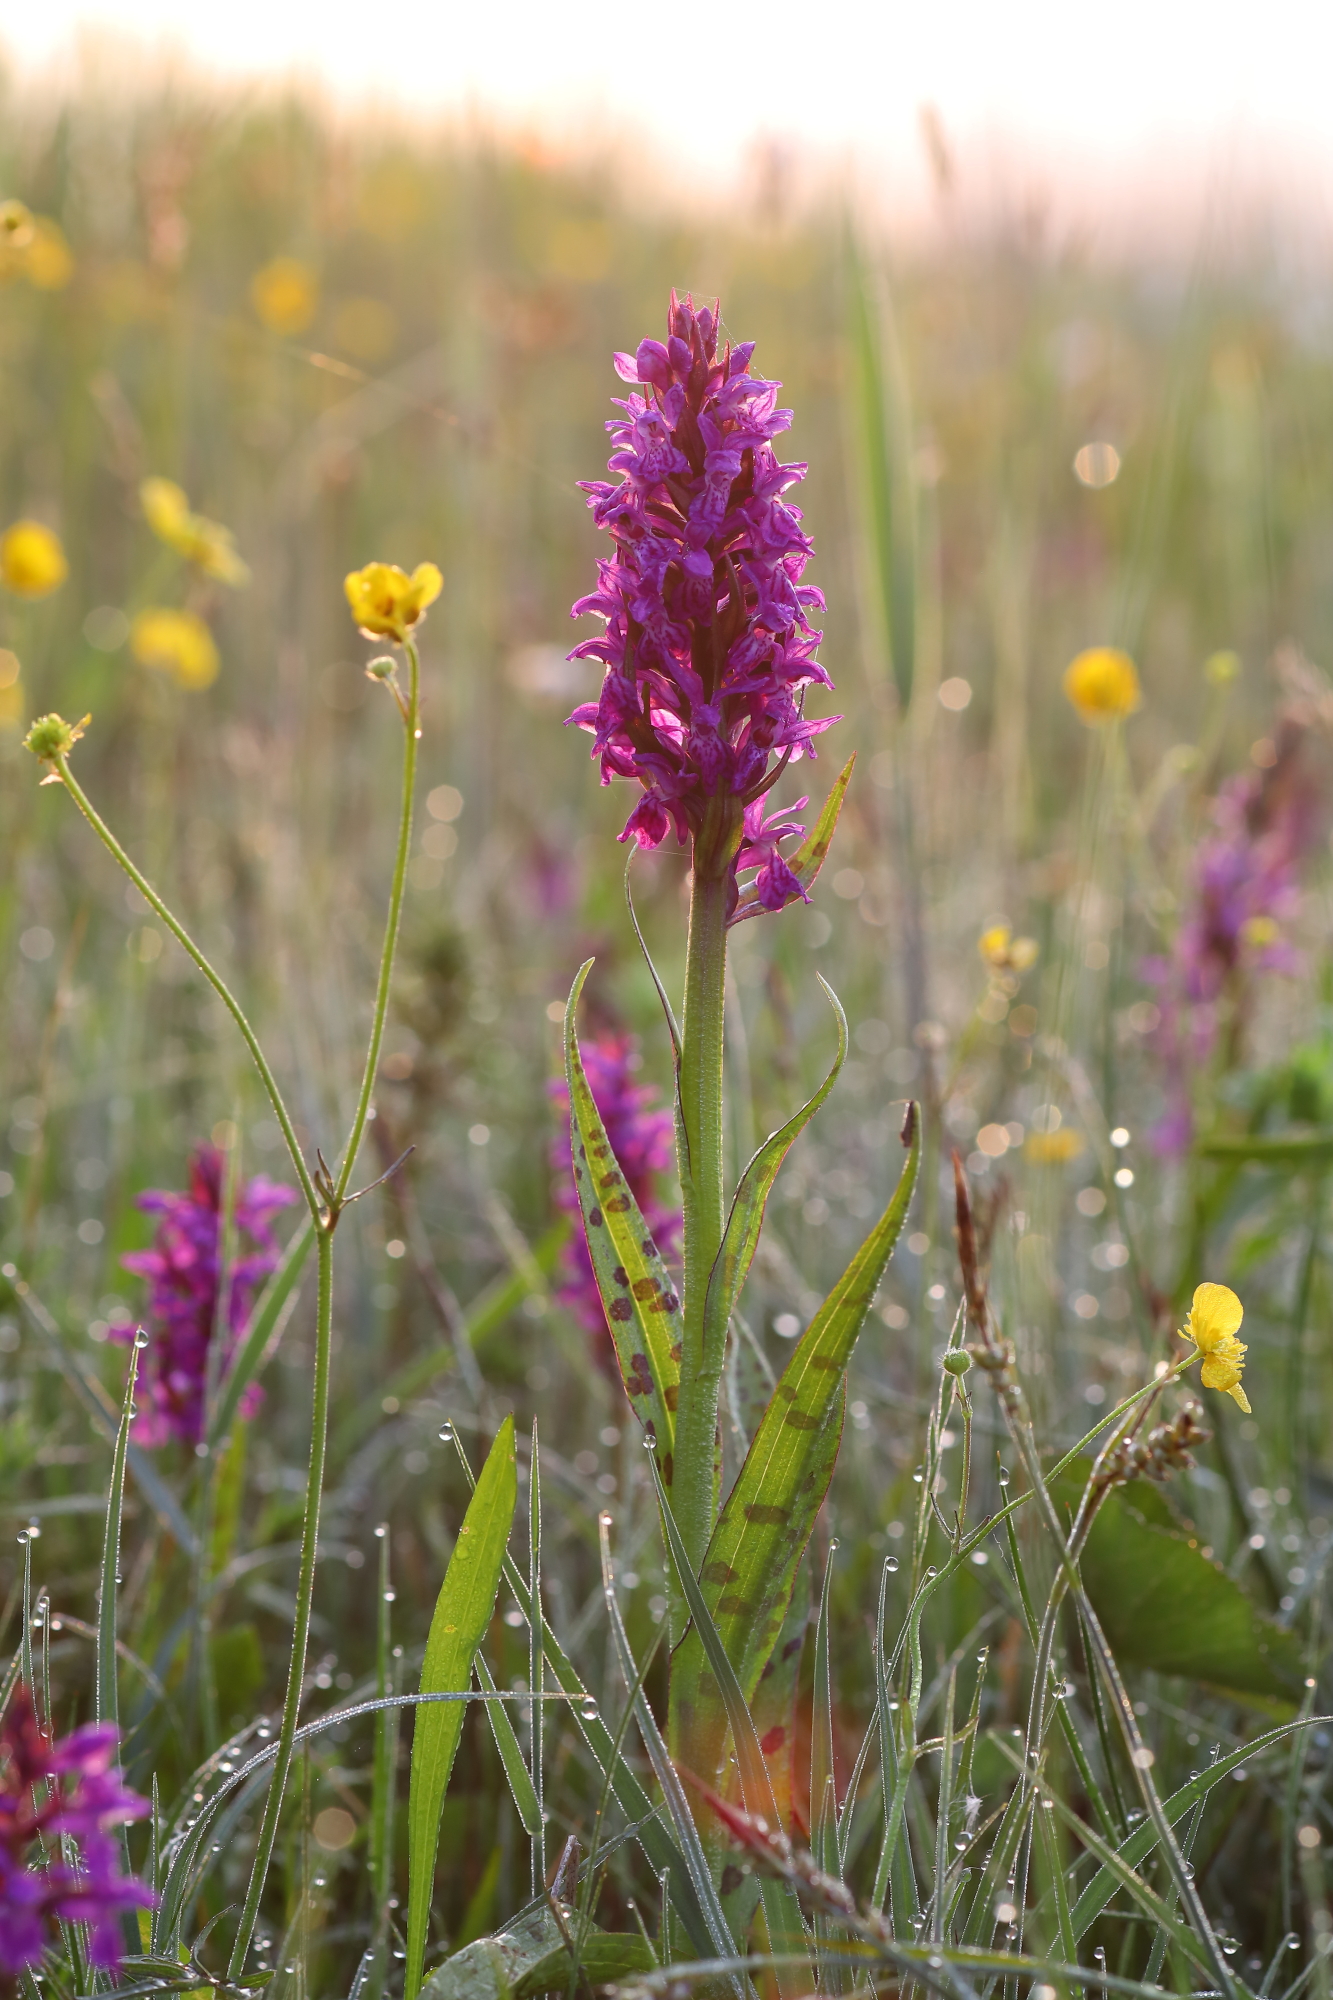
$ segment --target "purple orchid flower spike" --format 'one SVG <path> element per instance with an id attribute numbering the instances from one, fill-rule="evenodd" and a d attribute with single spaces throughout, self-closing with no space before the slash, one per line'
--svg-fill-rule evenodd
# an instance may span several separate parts
<path id="1" fill-rule="evenodd" d="M 119 1733 L 113 1725 L 87 1725 L 55 1743 L 41 1730 L 27 1686 L 17 1686 L 0 1727 L 0 1976 L 9 1981 L 40 1961 L 48 1945 L 60 1946 L 59 1920 L 87 1925 L 89 1961 L 105 1968 L 119 1963 L 123 1950 L 118 1920 L 123 1912 L 154 1907 L 158 1898 L 142 1883 L 120 1873 L 120 1843 L 111 1830 L 150 1811 L 149 1801 L 126 1788 L 114 1763 Z M 60 1845 L 62 1835 L 76 1844 L 73 1851 Z"/>
<path id="2" fill-rule="evenodd" d="M 707 825 L 730 872 L 729 912 L 736 913 L 739 873 L 756 867 L 758 895 L 745 914 L 780 909 L 806 892 L 779 852 L 779 842 L 804 830 L 779 815 L 765 822 L 757 808 L 788 763 L 815 756 L 814 738 L 840 718 L 806 718 L 806 691 L 833 683 L 815 657 L 819 637 L 808 617 L 825 602 L 820 591 L 800 581 L 814 546 L 802 530 L 800 510 L 783 497 L 805 476 L 806 466 L 779 462 L 771 442 L 792 420 L 777 404 L 779 385 L 749 374 L 753 342 L 718 351 L 718 313 L 672 294 L 667 343 L 644 339 L 635 355 L 616 354 L 616 371 L 637 390 L 620 404 L 626 415 L 607 424 L 614 446 L 608 468 L 619 479 L 583 483 L 596 521 L 613 539 L 615 555 L 598 563 L 598 588 L 572 608 L 604 620 L 605 632 L 576 646 L 569 657 L 598 659 L 606 668 L 600 699 L 578 707 L 568 721 L 591 732 L 603 782 L 627 777 L 644 789 L 619 838 L 653 849 L 674 832 L 679 843 L 698 842 Z"/>
<path id="3" fill-rule="evenodd" d="M 223 1157 L 216 1147 L 202 1145 L 191 1155 L 188 1194 L 153 1189 L 139 1197 L 138 1206 L 160 1217 L 152 1249 L 123 1257 L 124 1267 L 150 1280 L 149 1320 L 155 1336 L 145 1354 L 135 1431 L 138 1442 L 155 1446 L 174 1436 L 191 1445 L 203 1437 L 209 1353 L 217 1318 L 221 1265 Z M 280 1249 L 271 1225 L 274 1216 L 297 1199 L 294 1191 L 259 1175 L 237 1190 L 234 1219 L 239 1254 L 231 1270 L 227 1312 L 228 1353 L 243 1329 L 258 1288 L 279 1262 Z M 241 1399 L 241 1415 L 252 1415 L 263 1393 L 254 1383 Z M 132 1338 L 132 1326 L 121 1337 Z"/>

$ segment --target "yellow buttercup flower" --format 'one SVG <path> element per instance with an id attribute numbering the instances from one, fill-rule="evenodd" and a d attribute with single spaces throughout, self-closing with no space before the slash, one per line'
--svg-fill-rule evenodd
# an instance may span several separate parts
<path id="1" fill-rule="evenodd" d="M 250 286 L 251 301 L 259 318 L 269 330 L 283 336 L 291 336 L 303 331 L 313 319 L 318 306 L 319 290 L 316 274 L 308 265 L 293 257 L 281 256 L 272 260 L 255 273 Z"/>
<path id="2" fill-rule="evenodd" d="M 400 644 L 441 592 L 444 578 L 434 563 L 420 563 L 410 576 L 396 565 L 373 562 L 345 577 L 345 593 L 355 621 L 365 637 L 397 640 Z"/>
<path id="3" fill-rule="evenodd" d="M 61 542 L 52 530 L 39 522 L 25 519 L 14 523 L 0 538 L 0 580 L 13 594 L 33 599 L 48 595 L 64 581 L 68 573 L 68 566 Z"/>
<path id="4" fill-rule="evenodd" d="M 1026 1158 L 1038 1164 L 1066 1164 L 1077 1158 L 1083 1150 L 1083 1137 L 1075 1128 L 1061 1127 L 1051 1132 L 1031 1132 L 1025 1137 L 1023 1150 Z"/>
<path id="5" fill-rule="evenodd" d="M 66 239 L 58 224 L 46 217 L 34 217 L 21 202 L 10 199 L 0 202 L 0 280 L 23 277 L 38 290 L 62 289 L 73 277 L 74 261 Z"/>
<path id="6" fill-rule="evenodd" d="M 1204 1358 L 1200 1377 L 1204 1386 L 1229 1394 L 1247 1415 L 1251 1408 L 1240 1382 L 1247 1346 L 1235 1337 L 1243 1319 L 1244 1308 L 1236 1294 L 1223 1285 L 1205 1281 L 1196 1288 L 1181 1337 L 1191 1340 Z"/>
<path id="7" fill-rule="evenodd" d="M 1134 712 L 1141 704 L 1141 688 L 1135 664 L 1128 654 L 1116 648 L 1097 647 L 1080 652 L 1065 670 L 1063 685 L 1066 696 L 1086 724 L 1097 724 L 1123 718 Z"/>
<path id="8" fill-rule="evenodd" d="M 1008 925 L 1001 924 L 988 927 L 978 939 L 978 950 L 983 959 L 992 970 L 999 972 L 1022 972 L 1031 968 L 1040 953 L 1037 940 L 1027 937 L 1014 937 Z"/>
<path id="9" fill-rule="evenodd" d="M 207 625 L 195 613 L 163 607 L 153 607 L 139 613 L 133 621 L 130 637 L 131 650 L 140 664 L 168 673 L 181 687 L 193 690 L 205 688 L 216 678 L 219 668 L 219 658 L 213 636 Z"/>
<path id="10" fill-rule="evenodd" d="M 140 484 L 140 500 L 146 520 L 157 537 L 193 563 L 207 575 L 237 588 L 249 581 L 249 569 L 236 551 L 230 529 L 192 512 L 185 491 L 174 482 L 160 477 L 149 477 Z"/>

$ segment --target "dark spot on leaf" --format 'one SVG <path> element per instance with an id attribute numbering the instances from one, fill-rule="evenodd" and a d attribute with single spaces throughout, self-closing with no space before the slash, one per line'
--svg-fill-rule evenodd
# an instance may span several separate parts
<path id="1" fill-rule="evenodd" d="M 674 1413 L 678 1407 L 679 1397 L 679 1383 L 670 1383 L 665 1386 L 663 1393 L 663 1399 L 668 1410 Z"/>
<path id="2" fill-rule="evenodd" d="M 733 1894 L 739 1889 L 746 1878 L 741 1868 L 736 1863 L 728 1863 L 723 1870 L 720 1885 L 720 1892 L 724 1897 Z"/>
<path id="3" fill-rule="evenodd" d="M 627 1212 L 631 1205 L 631 1197 L 627 1194 L 621 1194 L 613 1197 L 605 1202 L 604 1206 L 609 1213 L 617 1214 Z"/>
<path id="4" fill-rule="evenodd" d="M 626 1380 L 627 1392 L 632 1396 L 638 1395 L 645 1396 L 652 1393 L 653 1381 L 650 1366 L 646 1355 L 637 1351 L 631 1358 Z"/>
<path id="5" fill-rule="evenodd" d="M 632 1317 L 633 1309 L 629 1300 L 622 1298 L 618 1298 L 612 1301 L 608 1309 L 610 1318 L 617 1322 L 626 1322 Z"/>
<path id="6" fill-rule="evenodd" d="M 644 1238 L 640 1246 L 642 1254 L 648 1256 L 656 1255 L 656 1249 L 651 1236 Z"/>
<path id="7" fill-rule="evenodd" d="M 842 1365 L 836 1357 L 818 1354 L 809 1356 L 809 1366 L 823 1371 L 839 1371 Z"/>
<path id="8" fill-rule="evenodd" d="M 761 1503 L 749 1503 L 744 1508 L 746 1519 L 754 1525 L 784 1525 L 788 1519 L 790 1510 L 785 1507 Z"/>
<path id="9" fill-rule="evenodd" d="M 736 1581 L 740 1573 L 721 1559 L 715 1559 L 704 1566 L 702 1573 L 703 1580 L 721 1585 Z"/>
<path id="10" fill-rule="evenodd" d="M 674 1454 L 669 1452 L 665 1456 L 662 1463 L 662 1472 L 664 1484 L 670 1487 L 673 1481 L 674 1469 Z"/>
<path id="11" fill-rule="evenodd" d="M 601 1209 L 595 1206 L 589 1211 L 587 1220 L 590 1226 L 595 1227 L 601 1227 L 603 1224 L 603 1217 Z"/>
<path id="12" fill-rule="evenodd" d="M 786 1426 L 805 1432 L 816 1430 L 820 1427 L 820 1417 L 801 1411 L 792 1408 L 787 1414 L 783 1421 Z"/>
<path id="13" fill-rule="evenodd" d="M 627 1287 L 629 1283 L 628 1275 L 622 1265 L 617 1265 L 612 1274 L 613 1282 L 622 1287 Z"/>
<path id="14" fill-rule="evenodd" d="M 786 1740 L 787 1732 L 785 1725 L 778 1724 L 771 1729 L 760 1739 L 760 1750 L 767 1756 L 773 1755 L 781 1749 Z"/>
<path id="15" fill-rule="evenodd" d="M 718 1600 L 717 1610 L 719 1615 L 752 1617 L 754 1608 L 750 1601 L 740 1595 L 728 1594 Z"/>
<path id="16" fill-rule="evenodd" d="M 804 1634 L 802 1633 L 789 1640 L 782 1650 L 781 1658 L 784 1662 L 801 1650 L 804 1644 Z"/>
<path id="17" fill-rule="evenodd" d="M 600 1178 L 599 1186 L 603 1188 L 617 1185 L 621 1178 L 618 1171 L 613 1170 Z"/>
<path id="18" fill-rule="evenodd" d="M 643 1301 L 652 1297 L 658 1289 L 658 1283 L 655 1278 L 648 1276 L 636 1280 L 632 1287 L 634 1297 L 639 1301 Z"/>
<path id="19" fill-rule="evenodd" d="M 670 1357 L 678 1366 L 681 1361 L 683 1351 L 681 1342 L 677 1341 L 672 1346 L 670 1350 Z"/>

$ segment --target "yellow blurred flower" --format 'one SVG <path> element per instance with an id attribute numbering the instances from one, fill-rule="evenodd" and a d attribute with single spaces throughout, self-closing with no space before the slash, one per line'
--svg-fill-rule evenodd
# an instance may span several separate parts
<path id="1" fill-rule="evenodd" d="M 1256 915 L 1245 920 L 1241 926 L 1240 934 L 1244 944 L 1257 949 L 1264 949 L 1276 943 L 1281 935 L 1280 928 L 1276 920 L 1268 915 Z"/>
<path id="2" fill-rule="evenodd" d="M 183 688 L 195 690 L 207 687 L 217 677 L 219 658 L 213 636 L 207 625 L 195 613 L 163 607 L 153 607 L 138 613 L 131 626 L 130 642 L 133 655 L 141 664 L 169 674 Z"/>
<path id="3" fill-rule="evenodd" d="M 63 583 L 68 573 L 68 566 L 61 542 L 52 530 L 40 522 L 24 519 L 13 524 L 0 538 L 0 580 L 13 594 L 33 599 L 47 595 Z"/>
<path id="4" fill-rule="evenodd" d="M 24 705 L 20 660 L 12 650 L 0 648 L 0 728 L 12 729 L 21 723 Z"/>
<path id="5" fill-rule="evenodd" d="M 1031 968 L 1040 953 L 1037 940 L 1024 936 L 1014 937 L 1008 925 L 994 925 L 984 930 L 978 941 L 978 950 L 986 964 L 993 970 L 999 972 L 1022 972 Z"/>
<path id="6" fill-rule="evenodd" d="M 302 261 L 288 256 L 280 256 L 272 260 L 255 273 L 250 285 L 250 297 L 256 313 L 268 330 L 283 336 L 295 335 L 307 328 L 315 316 L 319 299 L 318 280 L 314 271 Z"/>
<path id="7" fill-rule="evenodd" d="M 1026 1137 L 1023 1150 L 1026 1158 L 1037 1164 L 1064 1164 L 1072 1161 L 1083 1152 L 1083 1137 L 1075 1128 L 1061 1127 L 1051 1132 L 1031 1132 Z"/>
<path id="8" fill-rule="evenodd" d="M 1240 1383 L 1247 1346 L 1235 1337 L 1243 1319 L 1243 1306 L 1236 1294 L 1227 1287 L 1206 1281 L 1196 1288 L 1181 1337 L 1191 1340 L 1204 1358 L 1201 1377 L 1204 1386 L 1231 1395 L 1243 1412 L 1249 1415 L 1251 1407 Z"/>
<path id="9" fill-rule="evenodd" d="M 230 529 L 191 512 L 186 494 L 176 483 L 161 477 L 149 477 L 140 484 L 140 497 L 144 515 L 153 533 L 210 577 L 238 588 L 249 581 L 249 569 L 236 551 Z"/>
<path id="10" fill-rule="evenodd" d="M 1085 723 L 1096 724 L 1126 717 L 1141 705 L 1141 688 L 1135 664 L 1127 653 L 1112 647 L 1097 647 L 1080 652 L 1065 670 L 1063 685 L 1066 696 Z"/>
<path id="11" fill-rule="evenodd" d="M 21 202 L 12 199 L 0 202 L 0 279 L 24 277 L 38 290 L 62 289 L 73 277 L 74 261 L 66 239 L 58 224 L 46 217 L 34 217 Z"/>
<path id="12" fill-rule="evenodd" d="M 1215 686 L 1225 686 L 1236 680 L 1242 670 L 1242 661 L 1234 650 L 1220 650 L 1209 655 L 1204 663 L 1203 672 L 1206 679 Z"/>
<path id="13" fill-rule="evenodd" d="M 30 245 L 35 232 L 34 219 L 24 203 L 14 198 L 8 198 L 0 202 L 0 249 L 11 252 L 22 252 Z"/>
<path id="14" fill-rule="evenodd" d="M 356 623 L 366 637 L 392 639 L 401 643 L 442 591 L 443 579 L 439 568 L 430 562 L 419 565 L 410 576 L 397 566 L 374 561 L 345 578 L 345 593 Z"/>

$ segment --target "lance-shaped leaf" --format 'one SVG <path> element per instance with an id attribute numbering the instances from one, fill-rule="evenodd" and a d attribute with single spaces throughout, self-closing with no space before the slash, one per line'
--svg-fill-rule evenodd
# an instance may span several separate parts
<path id="1" fill-rule="evenodd" d="M 580 967 L 570 994 L 565 1016 L 566 1067 L 572 1124 L 573 1174 L 594 1274 L 615 1344 L 627 1397 L 639 1421 L 656 1436 L 663 1481 L 670 1487 L 673 1473 L 674 1419 L 679 1383 L 681 1302 L 615 1155 L 587 1080 L 579 1049 L 575 1021 L 578 1000 L 593 960 Z"/>
<path id="2" fill-rule="evenodd" d="M 421 1693 L 464 1693 L 471 1687 L 473 1660 L 493 1613 L 517 1498 L 513 1417 L 501 1425 L 473 1493 L 435 1607 L 422 1666 Z M 465 1702 L 423 1705 L 415 1717 L 408 1811 L 409 1853 L 409 1890 L 405 1995 L 412 2000 L 420 1988 L 442 1808 L 465 1717 Z"/>
<path id="3" fill-rule="evenodd" d="M 819 873 L 831 844 L 856 758 L 854 751 L 847 761 L 831 789 L 814 827 L 801 844 L 786 860 L 788 866 L 806 892 Z M 759 901 L 756 887 L 752 884 L 741 895 L 729 922 L 733 926 L 749 917 L 764 914 L 767 908 Z"/>
<path id="4" fill-rule="evenodd" d="M 841 1434 L 847 1364 L 905 1220 L 916 1181 L 920 1154 L 920 1120 L 911 1104 L 903 1135 L 909 1154 L 888 1207 L 814 1317 L 780 1377 L 710 1541 L 699 1580 L 747 1703 L 751 1700 L 787 1613 L 798 1565 L 831 1479 Z M 679 1734 L 693 1768 L 706 1777 L 714 1768 L 727 1716 L 697 1633 L 690 1631 L 681 1642 L 673 1661 L 671 1696 Z"/>
<path id="5" fill-rule="evenodd" d="M 832 1090 L 845 1059 L 848 1043 L 847 1021 L 840 1003 L 829 984 L 817 973 L 819 983 L 831 1003 L 837 1019 L 838 1047 L 835 1060 L 823 1083 L 793 1117 L 763 1143 L 746 1167 L 733 1200 L 723 1240 L 709 1277 L 704 1320 L 704 1353 L 721 1351 L 729 1321 L 757 1248 L 768 1196 L 788 1151 Z"/>

